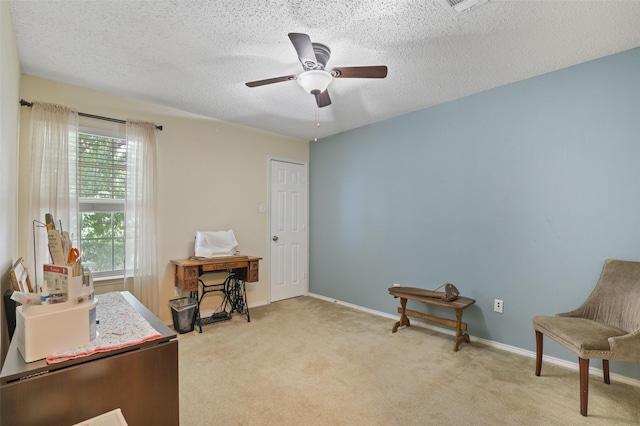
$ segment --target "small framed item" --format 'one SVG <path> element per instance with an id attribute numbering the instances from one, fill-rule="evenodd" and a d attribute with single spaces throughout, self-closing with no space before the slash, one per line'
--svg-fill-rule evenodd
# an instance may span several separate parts
<path id="1" fill-rule="evenodd" d="M 30 280 L 27 269 L 24 266 L 22 257 L 20 257 L 13 266 L 10 271 L 11 286 L 14 291 L 18 291 L 28 293 L 35 293 L 31 285 Z"/>

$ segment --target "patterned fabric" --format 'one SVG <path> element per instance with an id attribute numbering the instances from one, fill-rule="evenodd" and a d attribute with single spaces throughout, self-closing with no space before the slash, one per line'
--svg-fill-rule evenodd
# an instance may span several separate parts
<path id="1" fill-rule="evenodd" d="M 96 308 L 97 326 L 98 336 L 86 346 L 77 347 L 68 351 L 58 353 L 47 356 L 46 360 L 48 364 L 60 363 L 72 359 L 89 356 L 95 353 L 104 352 L 131 346 L 160 338 L 161 334 L 154 329 L 118 291 L 97 296 L 98 302 Z"/>

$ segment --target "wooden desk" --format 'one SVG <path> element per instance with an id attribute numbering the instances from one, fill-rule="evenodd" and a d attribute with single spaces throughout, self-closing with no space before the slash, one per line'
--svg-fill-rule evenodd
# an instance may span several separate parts
<path id="1" fill-rule="evenodd" d="M 197 258 L 170 260 L 175 266 L 175 286 L 184 291 L 197 291 L 199 278 L 203 273 L 230 270 L 237 270 L 242 275 L 242 279 L 247 282 L 257 282 L 259 279 L 259 261 L 263 258 L 251 256 L 226 256 L 217 258 L 195 259 Z"/>
<path id="2" fill-rule="evenodd" d="M 19 353 L 15 339 L 11 342 L 0 377 L 0 424 L 16 426 L 25 425 L 69 425 L 78 423 L 120 407 L 128 425 L 179 425 L 178 344 L 175 332 L 169 328 L 128 292 L 121 292 L 126 300 L 163 336 L 159 339 L 108 352 L 98 353 L 85 357 L 50 365 L 44 360 L 26 363 Z"/>
<path id="3" fill-rule="evenodd" d="M 470 341 L 468 334 L 464 333 L 467 329 L 467 324 L 462 321 L 463 310 L 476 302 L 473 298 L 459 297 L 452 301 L 446 301 L 436 297 L 428 297 L 416 295 L 415 288 L 407 287 L 407 291 L 403 291 L 404 287 L 393 287 L 388 289 L 389 293 L 396 298 L 400 297 L 401 305 L 397 310 L 401 315 L 400 321 L 396 322 L 393 327 L 392 332 L 395 333 L 400 326 L 410 326 L 409 316 L 422 319 L 455 328 L 456 330 L 456 338 L 454 346 L 454 352 L 458 351 L 460 343 L 464 342 L 469 343 Z M 406 309 L 407 300 L 412 300 L 431 305 L 443 307 L 455 310 L 456 321 L 449 319 L 428 315 L 415 311 Z"/>

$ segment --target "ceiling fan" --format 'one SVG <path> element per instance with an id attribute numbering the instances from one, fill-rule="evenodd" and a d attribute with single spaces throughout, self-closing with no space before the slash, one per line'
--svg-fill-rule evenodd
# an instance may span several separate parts
<path id="1" fill-rule="evenodd" d="M 334 67 L 329 70 L 325 69 L 331 52 L 328 46 L 318 43 L 312 43 L 309 36 L 303 33 L 289 33 L 288 35 L 296 51 L 305 72 L 295 75 L 290 75 L 255 81 L 245 83 L 249 87 L 255 87 L 275 83 L 294 80 L 306 91 L 315 96 L 318 107 L 324 107 L 332 104 L 327 88 L 334 78 L 385 78 L 387 74 L 387 66 Z"/>

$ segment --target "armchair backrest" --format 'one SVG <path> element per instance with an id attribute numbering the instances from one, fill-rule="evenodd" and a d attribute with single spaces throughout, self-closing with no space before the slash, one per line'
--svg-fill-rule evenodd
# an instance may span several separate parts
<path id="1" fill-rule="evenodd" d="M 588 318 L 622 330 L 628 333 L 640 329 L 640 262 L 616 260 L 610 259 L 606 261 L 598 283 L 589 297 L 574 313 L 581 317 Z"/>

